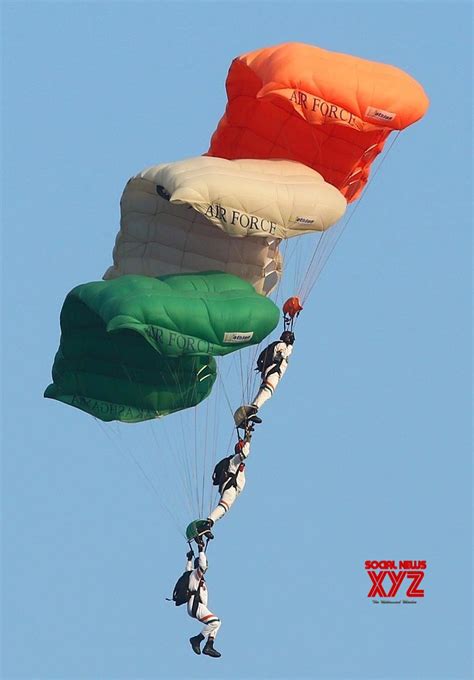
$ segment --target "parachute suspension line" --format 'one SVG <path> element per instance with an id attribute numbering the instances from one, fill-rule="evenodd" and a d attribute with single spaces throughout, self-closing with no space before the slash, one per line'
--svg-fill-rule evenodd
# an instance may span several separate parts
<path id="1" fill-rule="evenodd" d="M 239 352 L 239 356 L 241 379 L 241 404 L 248 403 L 252 397 L 254 377 L 252 369 L 259 346 L 253 346 Z"/>
<path id="2" fill-rule="evenodd" d="M 220 420 L 217 416 L 214 423 L 214 436 L 212 449 L 211 464 L 211 470 L 213 470 L 217 462 L 217 451 Z M 212 485 L 210 485 L 209 499 L 209 503 L 208 516 L 211 512 L 213 507 L 213 498 L 214 494 Z M 221 404 L 221 399 L 220 395 L 221 389 L 221 384 L 219 380 L 216 386 L 216 396 L 217 404 Z"/>
<path id="3" fill-rule="evenodd" d="M 193 408 L 193 412 L 189 413 L 189 409 L 172 415 L 179 418 L 183 443 L 184 457 L 184 466 L 187 471 L 191 498 L 190 503 L 192 510 L 191 514 L 193 518 L 203 513 L 206 495 L 205 490 L 205 481 L 207 469 L 209 438 L 209 424 L 217 403 L 212 392 L 204 404 L 197 404 Z M 194 419 L 191 427 L 194 432 L 194 446 L 191 439 L 186 443 L 185 428 L 184 424 L 186 417 Z M 198 380 L 193 388 L 192 395 L 193 400 L 197 399 Z M 182 395 L 182 386 L 176 373 L 175 380 Z"/>
<path id="4" fill-rule="evenodd" d="M 204 438 L 204 458 L 202 468 L 202 485 L 201 494 L 200 517 L 203 517 L 204 508 L 205 478 L 206 471 L 207 467 L 207 458 L 209 442 L 208 441 L 208 427 L 210 415 L 209 412 L 210 408 L 208 399 L 204 407 L 206 411 L 205 425 Z"/>
<path id="5" fill-rule="evenodd" d="M 218 357 L 218 370 L 217 374 L 218 378 L 218 384 L 224 396 L 230 416 L 229 420 L 232 424 L 226 449 L 227 452 L 231 448 L 233 440 L 235 436 L 235 427 L 233 424 L 233 415 L 235 408 L 233 408 L 229 394 L 227 390 L 224 378 L 229 378 L 230 372 L 229 369 L 224 377 L 223 376 L 224 371 L 220 369 L 223 361 L 222 357 Z M 209 508 L 209 513 L 212 509 L 212 506 L 216 503 L 218 495 L 218 491 L 211 487 L 211 494 Z M 216 440 L 214 450 L 214 467 L 217 461 L 216 457 L 218 452 L 217 443 L 218 431 L 216 427 Z M 234 374 L 237 369 L 234 365 Z M 219 395 L 219 402 L 222 401 Z M 235 361 L 235 357 L 231 358 Z"/>
<path id="6" fill-rule="evenodd" d="M 187 502 L 189 514 L 192 514 L 192 509 L 190 503 L 190 496 L 186 485 L 186 481 L 183 470 L 185 467 L 180 464 L 178 466 L 179 475 L 182 487 L 184 491 L 184 496 Z M 155 430 L 154 424 L 152 421 L 148 421 L 150 431 L 151 431 L 155 444 L 155 451 L 160 455 L 159 453 L 162 449 L 158 441 Z M 174 447 L 169 435 L 166 425 L 162 423 L 163 427 L 161 428 L 163 433 L 167 440 L 167 445 L 165 448 L 171 453 Z M 167 474 L 168 481 L 167 488 L 172 488 L 172 483 Z M 176 449 L 176 459 L 180 460 L 180 453 L 179 449 Z"/>
<path id="7" fill-rule="evenodd" d="M 211 484 L 212 472 L 217 462 L 219 456 L 219 460 L 221 456 L 218 449 L 219 435 L 219 430 L 222 418 L 221 417 L 221 411 L 219 408 L 222 402 L 221 401 L 222 381 L 219 381 L 216 386 L 217 390 L 216 391 L 215 406 L 214 413 L 215 411 L 214 428 L 214 438 L 212 448 L 211 465 L 208 474 L 208 504 L 209 508 L 208 515 L 211 511 L 216 502 L 214 498 L 215 494 L 215 487 Z M 218 369 L 218 375 L 220 372 L 220 366 Z M 232 437 L 233 428 L 231 429 L 231 435 Z M 223 360 L 219 356 L 219 361 Z"/>
<path id="8" fill-rule="evenodd" d="M 155 495 L 163 508 L 168 514 L 179 534 L 185 538 L 185 534 L 176 517 L 171 511 L 169 507 L 163 502 L 161 495 L 144 469 L 131 450 L 127 447 L 123 446 L 123 441 L 119 440 L 122 446 L 117 446 L 107 429 L 100 420 L 94 417 L 95 422 L 98 424 L 100 428 L 118 451 L 122 454 L 127 453 L 141 473 L 146 481 L 150 489 Z"/>
<path id="9" fill-rule="evenodd" d="M 193 515 L 197 515 L 199 511 L 199 493 L 197 469 L 197 405 L 193 407 L 193 413 L 189 413 L 189 417 L 194 419 L 193 427 L 194 431 L 194 466 L 192 460 L 192 454 L 188 452 L 193 448 L 193 442 L 187 441 L 186 436 L 185 419 L 187 416 L 184 411 L 179 411 L 178 414 L 181 427 L 181 431 L 183 446 L 184 458 L 186 462 L 190 481 L 191 499 L 191 505 L 193 508 Z M 182 384 L 179 380 L 178 374 L 176 374 L 177 383 L 182 397 L 184 397 L 184 393 Z M 195 383 L 192 397 L 196 398 L 197 394 L 197 383 Z"/>
<path id="10" fill-rule="evenodd" d="M 199 493 L 197 467 L 198 469 L 197 458 L 197 452 L 198 448 L 197 439 L 197 404 L 187 413 L 179 412 L 179 418 L 181 426 L 184 456 L 188 472 L 191 497 L 192 517 L 196 516 L 199 512 Z M 187 437 L 185 422 L 186 417 L 190 422 L 190 426 Z"/>
<path id="11" fill-rule="evenodd" d="M 294 238 L 284 241 L 286 249 L 284 256 L 284 275 L 280 280 L 276 295 L 272 296 L 276 305 L 282 307 L 285 299 L 298 293 L 301 288 L 304 277 L 307 273 L 308 266 L 308 261 L 316 249 L 319 248 L 322 236 L 326 232 L 315 232 L 302 235 L 299 239 Z"/>
<path id="12" fill-rule="evenodd" d="M 276 288 L 275 292 L 273 296 L 276 305 L 280 307 L 283 301 L 283 289 L 282 284 L 284 279 L 284 275 L 286 270 L 287 264 L 291 259 L 294 253 L 294 245 L 293 240 L 289 239 L 282 240 L 282 250 L 281 254 L 283 263 L 283 269 Z M 292 248 L 289 246 L 293 246 Z"/>
<path id="13" fill-rule="evenodd" d="M 327 261 L 326 253 L 328 252 L 327 243 L 335 239 L 335 235 L 340 227 L 340 225 L 335 225 L 330 229 L 322 233 L 313 252 L 311 259 L 307 267 L 302 281 L 298 289 L 298 295 L 301 299 L 303 303 L 306 302 L 309 293 L 307 291 L 312 288 L 323 268 L 320 263 Z"/>
<path id="14" fill-rule="evenodd" d="M 245 402 L 246 398 L 245 393 L 245 385 L 244 372 L 242 358 L 242 352 L 241 350 L 238 354 L 238 360 L 240 371 L 240 386 L 241 398 L 242 402 Z"/>
<path id="15" fill-rule="evenodd" d="M 176 427 L 173 439 L 174 447 L 177 454 L 176 458 L 179 462 L 178 467 L 182 468 L 182 477 L 185 481 L 183 487 L 187 501 L 187 507 L 191 516 L 195 515 L 196 498 L 195 497 L 192 473 L 192 455 L 190 451 L 191 443 L 186 437 L 185 416 L 189 418 L 190 414 L 185 415 L 180 411 L 167 416 L 169 424 L 173 423 Z M 181 385 L 177 373 L 174 376 L 175 384 L 181 393 Z"/>
<path id="16" fill-rule="evenodd" d="M 394 137 L 386 150 L 382 156 L 380 162 L 367 182 L 356 204 L 348 217 L 339 224 L 324 232 L 311 260 L 299 292 L 303 303 L 306 301 L 335 247 L 360 205 L 370 186 L 379 172 L 400 134 L 398 130 Z M 324 246 L 329 241 L 322 257 L 316 261 L 316 264 L 321 266 L 314 266 L 314 260 L 318 254 L 319 246 L 324 241 Z M 330 239 L 325 238 L 327 231 L 332 232 L 336 238 Z M 383 134 L 382 132 L 379 137 L 382 138 Z"/>
<path id="17" fill-rule="evenodd" d="M 249 368 L 249 374 L 251 377 L 251 395 L 255 394 L 257 389 L 257 383 L 261 383 L 261 377 L 259 372 L 253 369 L 256 366 L 257 358 L 262 350 L 263 352 L 262 342 L 257 345 L 253 351 L 251 364 Z M 249 397 L 253 400 L 253 396 Z"/>
<path id="18" fill-rule="evenodd" d="M 283 246 L 284 252 L 282 253 L 283 261 L 283 271 L 279 281 L 275 292 L 273 296 L 275 304 L 280 307 L 283 302 L 283 298 L 286 297 L 284 288 L 287 283 L 285 274 L 289 269 L 289 265 L 294 259 L 299 257 L 301 252 L 297 242 L 298 239 L 287 239 L 283 241 Z M 295 267 L 293 273 L 294 281 L 297 282 L 297 277 L 298 267 Z M 294 290 L 296 286 L 294 284 L 292 290 Z"/>
<path id="19" fill-rule="evenodd" d="M 204 509 L 211 501 L 212 490 L 210 484 L 211 474 L 209 467 L 208 461 L 212 462 L 216 454 L 216 444 L 211 441 L 210 431 L 216 424 L 218 420 L 218 413 L 219 399 L 218 394 L 219 382 L 216 386 L 217 390 L 210 395 L 203 406 L 206 410 L 206 420 L 204 436 L 204 458 L 202 468 L 202 483 L 201 506 L 201 516 L 204 516 Z M 209 452 L 210 447 L 212 447 L 212 451 Z"/>
<path id="20" fill-rule="evenodd" d="M 186 474 L 185 472 L 187 468 L 186 463 L 188 459 L 186 455 L 186 449 L 179 446 L 179 440 L 178 437 L 168 450 L 170 454 L 171 459 L 172 457 L 173 448 L 178 460 L 181 460 L 182 465 L 180 465 L 180 477 L 182 484 L 182 489 L 192 513 L 192 485 L 190 479 L 190 475 L 188 475 L 189 482 L 186 484 Z M 182 391 L 178 373 L 170 368 L 170 374 L 173 379 L 178 390 Z M 170 493 L 174 485 L 172 484 L 165 487 L 163 491 Z M 163 431 L 165 431 L 169 442 L 170 440 L 169 435 L 166 428 L 166 426 L 163 422 Z M 185 429 L 182 427 L 183 433 Z"/>
<path id="21" fill-rule="evenodd" d="M 197 492 L 196 483 L 193 484 L 192 461 L 190 450 L 192 443 L 186 439 L 185 417 L 189 418 L 191 414 L 184 411 L 180 411 L 170 415 L 177 424 L 179 423 L 179 434 L 181 435 L 182 447 L 181 449 L 182 453 L 181 459 L 188 481 L 187 491 L 189 495 L 189 504 L 191 508 L 191 513 L 193 516 L 197 514 L 199 504 L 196 496 Z M 184 396 L 183 386 L 177 371 L 170 371 L 173 377 L 182 399 Z M 178 444 L 179 435 L 175 440 Z M 197 390 L 197 385 L 194 389 Z"/>
<path id="22" fill-rule="evenodd" d="M 194 434 L 194 471 L 194 487 L 196 496 L 196 500 L 197 514 L 199 514 L 200 504 L 199 492 L 198 479 L 198 470 L 197 453 L 198 449 L 197 438 L 197 406 L 194 406 L 193 409 Z"/>
<path id="23" fill-rule="evenodd" d="M 161 433 L 167 438 L 167 446 L 161 446 L 157 438 L 153 421 L 148 421 L 148 427 L 154 441 L 154 449 L 158 456 L 164 459 L 168 458 L 170 465 L 172 461 L 183 459 L 183 454 L 177 442 L 171 441 L 165 421 L 161 423 Z M 192 515 L 190 487 L 187 484 L 184 470 L 186 466 L 180 464 L 178 466 L 178 475 L 181 487 L 183 491 L 183 495 L 188 505 L 188 510 Z M 169 491 L 173 489 L 173 481 L 170 477 L 170 470 L 167 465 L 161 465 L 159 478 L 162 483 L 163 491 L 162 497 L 165 495 L 164 491 Z"/>
<path id="24" fill-rule="evenodd" d="M 194 487 L 196 491 L 196 505 L 199 516 L 201 506 L 199 494 L 198 469 L 198 442 L 197 415 L 197 406 L 193 406 L 194 418 L 193 417 L 194 435 Z"/>
<path id="25" fill-rule="evenodd" d="M 224 394 L 229 410 L 230 413 L 233 419 L 233 414 L 234 412 L 226 389 L 219 370 L 218 374 L 218 378 L 222 387 Z"/>
<path id="26" fill-rule="evenodd" d="M 166 488 L 163 484 L 163 481 L 159 477 L 160 481 L 155 481 L 154 488 L 160 487 L 162 493 L 157 492 L 162 507 L 165 507 L 168 513 L 173 519 L 174 523 L 178 525 L 178 518 L 176 513 L 173 513 L 168 505 L 163 499 L 166 494 L 164 493 Z M 130 457 L 142 471 L 145 477 L 149 477 L 136 457 L 133 453 L 131 448 L 125 447 Z M 125 364 L 121 364 L 122 370 L 127 377 L 130 383 L 133 383 L 132 378 Z M 124 446 L 124 442 L 119 431 L 118 430 L 115 434 L 118 441 Z M 139 391 L 143 393 L 143 387 L 139 382 Z M 185 493 L 186 491 L 186 487 L 184 487 Z"/>
<path id="27" fill-rule="evenodd" d="M 245 349 L 246 361 L 246 367 L 244 367 L 244 373 L 245 379 L 243 387 L 244 387 L 244 398 L 242 403 L 248 403 L 251 397 L 250 393 L 251 391 L 251 364 L 250 362 L 251 352 Z M 243 358 L 242 356 L 243 352 L 241 352 L 241 366 L 243 362 Z"/>
<path id="28" fill-rule="evenodd" d="M 179 461 L 181 456 L 178 448 L 174 453 L 165 422 L 161 424 L 161 433 L 168 439 L 168 446 L 160 446 L 155 431 L 154 423 L 148 421 L 148 429 L 151 434 L 153 440 L 154 446 L 153 450 L 156 455 L 152 459 L 153 464 L 158 467 L 160 480 L 162 481 L 163 495 L 173 489 L 176 482 L 170 475 L 171 466 L 173 461 Z M 177 479 L 177 485 L 182 491 L 184 504 L 188 506 L 188 512 L 190 512 L 190 500 L 183 471 L 182 466 L 178 464 Z M 168 464 L 163 464 L 166 458 Z M 160 458 L 164 461 L 160 465 Z"/>
<path id="29" fill-rule="evenodd" d="M 208 472 L 208 455 L 210 447 L 213 446 L 212 450 L 215 451 L 215 443 L 211 443 L 209 440 L 209 423 L 212 427 L 212 414 L 214 417 L 214 428 L 217 421 L 217 414 L 216 412 L 219 401 L 218 395 L 219 383 L 215 387 L 216 395 L 212 394 L 206 401 L 206 406 L 207 412 L 205 430 L 205 442 L 204 463 L 202 469 L 202 495 L 201 516 L 204 516 L 204 507 L 206 503 L 206 496 L 205 492 L 206 488 L 206 475 L 211 476 Z M 212 408 L 211 399 L 213 397 L 214 406 L 213 413 L 211 413 Z M 211 490 L 207 495 L 210 504 Z M 211 452 L 210 456 L 211 462 L 213 457 Z"/>
<path id="30" fill-rule="evenodd" d="M 325 265 L 327 260 L 345 227 L 348 221 L 336 224 L 328 230 L 323 232 L 317 244 L 305 273 L 305 275 L 298 291 L 298 292 L 304 303 L 308 296 Z M 378 135 L 377 142 L 374 143 L 371 148 L 375 147 L 383 140 L 385 132 L 381 130 Z M 349 171 L 341 186 L 350 186 L 351 175 Z M 361 163 L 366 152 L 362 152 L 357 162 Z M 334 245 L 330 248 L 330 244 L 335 241 Z M 337 232 L 340 232 L 337 238 L 336 237 Z M 328 237 L 327 231 L 330 232 Z"/>
<path id="31" fill-rule="evenodd" d="M 303 251 L 303 241 L 300 248 L 296 242 L 293 250 L 296 254 L 296 261 L 294 264 L 293 286 L 292 290 L 294 291 L 298 289 L 299 277 L 298 273 L 300 272 L 302 267 Z M 318 243 L 319 243 L 321 236 L 319 235 Z"/>

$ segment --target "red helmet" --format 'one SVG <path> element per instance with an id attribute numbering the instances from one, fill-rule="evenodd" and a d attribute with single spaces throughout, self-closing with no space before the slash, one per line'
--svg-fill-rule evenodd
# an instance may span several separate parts
<path id="1" fill-rule="evenodd" d="M 235 445 L 235 449 L 234 447 L 235 454 L 241 453 L 245 445 L 245 441 L 243 439 L 239 439 L 237 443 Z"/>
<path id="2" fill-rule="evenodd" d="M 288 315 L 291 319 L 296 315 L 303 310 L 303 306 L 301 304 L 299 297 L 295 296 L 287 299 L 282 308 L 285 315 Z"/>

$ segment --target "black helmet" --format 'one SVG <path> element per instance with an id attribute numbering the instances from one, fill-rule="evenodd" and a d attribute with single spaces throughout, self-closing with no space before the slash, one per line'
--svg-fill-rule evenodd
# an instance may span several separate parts
<path id="1" fill-rule="evenodd" d="M 293 345 L 295 340 L 295 336 L 293 332 L 286 330 L 281 334 L 280 339 L 280 340 L 288 345 Z"/>

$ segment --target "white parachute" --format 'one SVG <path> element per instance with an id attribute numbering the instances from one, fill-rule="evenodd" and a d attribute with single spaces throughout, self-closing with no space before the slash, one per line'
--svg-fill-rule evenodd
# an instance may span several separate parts
<path id="1" fill-rule="evenodd" d="M 106 272 L 103 278 L 108 279 L 127 274 L 140 274 L 150 276 L 218 270 L 237 275 L 253 284 L 257 292 L 267 295 L 278 285 L 284 264 L 279 248 L 282 240 L 314 232 L 324 232 L 341 218 L 346 208 L 346 201 L 340 192 L 325 181 L 319 173 L 300 163 L 281 160 L 229 160 L 204 156 L 152 167 L 131 178 L 126 186 L 121 199 L 121 222 L 113 253 L 114 264 Z"/>

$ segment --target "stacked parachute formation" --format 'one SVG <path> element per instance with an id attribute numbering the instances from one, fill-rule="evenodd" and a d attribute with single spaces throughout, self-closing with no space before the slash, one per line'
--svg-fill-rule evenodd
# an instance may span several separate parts
<path id="1" fill-rule="evenodd" d="M 185 449 L 194 449 L 194 461 L 187 461 L 175 476 L 181 476 L 187 499 L 175 494 L 176 503 L 184 507 L 189 524 L 184 535 L 190 546 L 194 540 L 201 547 L 194 571 L 189 550 L 183 598 L 173 595 L 176 604 L 187 602 L 189 614 L 205 623 L 202 633 L 190 639 L 194 653 L 201 654 L 200 641 L 209 636 L 202 653 L 220 657 L 212 644 L 221 622 L 199 597 L 207 563 L 203 536 L 212 537 L 210 529 L 227 511 L 245 485 L 243 469 L 260 408 L 269 400 L 284 374 L 292 348 L 296 320 L 339 235 L 347 205 L 359 199 L 369 179 L 372 164 L 393 131 L 399 132 L 423 117 L 429 102 L 420 84 L 398 68 L 295 42 L 248 52 L 232 61 L 226 83 L 228 102 L 204 156 L 152 166 L 129 179 L 122 196 L 120 228 L 113 252 L 113 262 L 101 280 L 79 285 L 68 294 L 61 310 L 61 338 L 46 396 L 79 409 L 102 421 L 133 423 L 161 418 L 160 433 L 168 420 L 181 423 L 164 448 L 171 448 L 181 436 Z M 212 492 L 210 475 L 206 475 L 209 422 L 204 423 L 206 445 L 198 446 L 197 430 L 185 432 L 183 414 L 194 413 L 194 428 L 199 427 L 202 402 L 207 408 L 211 400 L 230 408 L 229 429 L 236 427 L 238 439 L 233 454 L 214 467 L 213 483 L 219 482 L 220 503 L 205 516 L 201 494 L 206 483 Z M 254 399 L 251 376 L 259 345 L 277 327 L 281 313 L 269 296 L 279 296 L 290 272 L 295 276 L 283 309 L 284 333 L 257 357 L 262 383 Z M 242 383 L 242 401 L 229 399 L 226 387 L 233 361 Z M 219 481 L 234 462 L 232 488 Z M 190 594 L 191 573 L 199 586 Z M 212 449 L 218 449 L 217 434 Z M 177 526 L 183 534 L 184 521 Z"/>
<path id="2" fill-rule="evenodd" d="M 309 253 L 309 266 L 299 271 L 299 284 L 285 307 L 286 327 L 292 326 L 312 286 L 303 284 L 316 255 L 308 247 L 310 235 L 334 234 L 349 204 L 359 198 L 368 180 L 372 164 L 392 131 L 400 131 L 423 117 L 429 102 L 420 84 L 399 68 L 298 43 L 288 43 L 247 53 L 233 60 L 226 81 L 228 103 L 204 156 L 152 166 L 129 179 L 121 199 L 121 220 L 110 266 L 101 281 L 77 286 L 67 297 L 61 313 L 61 343 L 53 365 L 53 381 L 44 396 L 72 405 L 102 420 L 136 422 L 172 414 L 197 405 L 208 397 L 216 380 L 216 358 L 260 344 L 278 325 L 279 310 L 268 296 L 276 295 L 289 260 L 283 251 L 291 241 Z M 200 533 L 195 524 L 187 539 Z"/>

